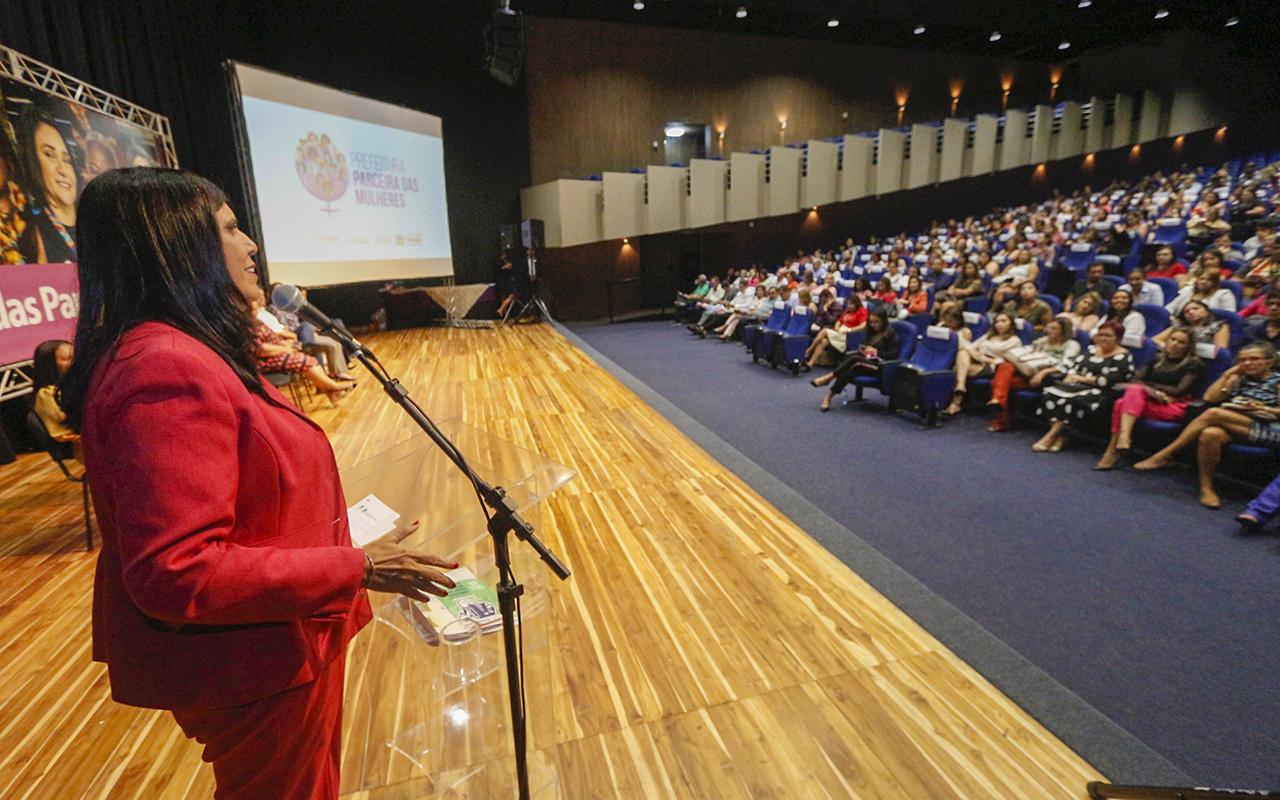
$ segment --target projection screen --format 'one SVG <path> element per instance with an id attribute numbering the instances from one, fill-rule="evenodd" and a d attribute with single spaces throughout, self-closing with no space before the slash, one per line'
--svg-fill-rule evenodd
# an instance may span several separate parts
<path id="1" fill-rule="evenodd" d="M 453 275 L 444 174 L 441 118 L 236 62 L 229 62 L 242 124 L 240 148 L 248 195 L 261 222 L 261 246 L 272 281 L 308 286 Z"/>

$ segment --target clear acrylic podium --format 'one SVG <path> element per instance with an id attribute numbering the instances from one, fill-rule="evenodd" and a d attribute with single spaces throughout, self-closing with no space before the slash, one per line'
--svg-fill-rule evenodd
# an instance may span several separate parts
<path id="1" fill-rule="evenodd" d="M 365 790 L 370 800 L 426 798 L 516 798 L 518 793 L 501 629 L 469 637 L 441 637 L 408 599 L 371 593 L 375 619 L 348 646 L 344 717 L 341 794 Z M 424 433 L 340 473 L 348 506 L 372 493 L 398 513 L 401 527 L 419 521 L 419 532 L 402 542 L 405 547 L 455 560 L 493 587 L 497 581 L 492 544 L 477 495 L 465 477 Z M 530 788 L 533 797 L 560 798 L 559 779 L 548 749 L 554 745 L 548 587 L 557 580 L 530 547 L 512 536 L 509 545 L 516 580 L 525 587 L 521 602 Z M 439 425 L 481 478 L 504 489 L 517 502 L 521 515 L 539 531 L 538 502 L 576 476 L 575 471 L 451 419 Z"/>

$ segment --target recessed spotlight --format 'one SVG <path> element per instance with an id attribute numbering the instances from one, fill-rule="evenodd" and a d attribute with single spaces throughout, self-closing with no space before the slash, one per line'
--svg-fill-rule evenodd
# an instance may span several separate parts
<path id="1" fill-rule="evenodd" d="M 991 34 L 989 39 L 992 43 L 1001 39 L 1001 34 L 997 31 Z"/>
<path id="2" fill-rule="evenodd" d="M 665 136 L 669 138 L 678 138 L 683 136 L 686 131 L 681 125 L 673 125 L 672 126 L 666 127 L 664 131 Z"/>
<path id="3" fill-rule="evenodd" d="M 1069 42 L 1063 42 L 1059 43 L 1058 48 L 1060 50 L 1066 50 L 1071 46 Z"/>
<path id="4" fill-rule="evenodd" d="M 1078 8 L 1082 8 L 1081 9 L 1090 7 L 1092 4 L 1092 0 L 1079 0 L 1078 4 Z"/>
<path id="5" fill-rule="evenodd" d="M 745 18 L 748 13 L 746 7 L 740 7 L 736 12 L 736 17 L 739 19 Z"/>
<path id="6" fill-rule="evenodd" d="M 832 18 L 827 22 L 828 27 L 835 28 L 840 24 L 839 20 L 836 18 Z"/>
<path id="7" fill-rule="evenodd" d="M 1231 27 L 1239 24 L 1240 21 L 1238 17 L 1231 17 L 1225 22 L 1225 27 Z"/>
<path id="8" fill-rule="evenodd" d="M 1156 13 L 1154 18 L 1158 20 L 1163 19 L 1169 16 L 1170 12 L 1166 9 L 1161 9 Z"/>
<path id="9" fill-rule="evenodd" d="M 637 0 L 633 4 L 633 8 L 636 10 L 643 10 L 646 4 L 641 0 Z"/>
<path id="10" fill-rule="evenodd" d="M 923 34 L 926 30 L 925 26 L 922 25 L 915 27 L 914 32 L 916 35 Z"/>

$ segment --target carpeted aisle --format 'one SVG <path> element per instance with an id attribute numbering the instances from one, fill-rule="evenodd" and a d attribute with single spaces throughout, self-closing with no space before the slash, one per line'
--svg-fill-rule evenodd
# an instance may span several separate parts
<path id="1" fill-rule="evenodd" d="M 1212 512 L 1199 507 L 1190 474 L 1093 473 L 1099 449 L 1079 445 L 1057 455 L 1031 452 L 1032 431 L 990 435 L 978 416 L 964 416 L 936 431 L 920 432 L 912 415 L 887 416 L 881 398 L 819 414 L 820 391 L 801 378 L 753 364 L 740 346 L 698 339 L 668 322 L 574 327 L 584 341 L 765 469 L 1202 785 L 1258 789 L 1280 789 L 1280 546 L 1274 536 L 1238 537 L 1231 519 L 1246 498 L 1224 492 L 1225 510 Z"/>

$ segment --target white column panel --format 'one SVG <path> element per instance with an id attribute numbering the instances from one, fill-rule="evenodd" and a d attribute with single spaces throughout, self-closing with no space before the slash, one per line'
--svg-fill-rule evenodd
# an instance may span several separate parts
<path id="1" fill-rule="evenodd" d="M 730 182 L 727 217 L 729 221 L 735 221 L 753 219 L 764 216 L 764 196 L 766 191 L 765 174 L 765 156 L 761 154 L 734 152 L 730 158 Z"/>
<path id="2" fill-rule="evenodd" d="M 1134 102 L 1132 97 L 1119 93 L 1115 98 L 1115 119 L 1109 144 L 1110 148 L 1126 147 L 1134 143 L 1132 123 L 1133 118 Z"/>
<path id="3" fill-rule="evenodd" d="M 561 245 L 565 247 L 602 240 L 603 181 L 575 180 L 560 180 L 560 217 Z"/>
<path id="4" fill-rule="evenodd" d="M 1033 164 L 1039 164 L 1047 162 L 1050 156 L 1052 131 L 1055 112 L 1054 107 L 1047 105 L 1037 105 L 1035 119 L 1033 124 L 1029 162 Z"/>
<path id="5" fill-rule="evenodd" d="M 874 136 L 869 134 L 843 136 L 843 149 L 839 191 L 839 200 L 844 201 L 865 197 L 869 194 L 874 146 Z"/>
<path id="6" fill-rule="evenodd" d="M 975 131 L 971 167 L 967 174 L 971 176 L 988 174 L 995 171 L 997 146 L 996 142 L 999 124 L 999 116 L 992 114 L 978 114 L 975 119 Z"/>
<path id="7" fill-rule="evenodd" d="M 943 121 L 942 130 L 942 151 L 939 164 L 938 181 L 943 182 L 954 180 L 963 176 L 965 142 L 969 124 L 969 120 L 962 118 L 949 118 Z"/>
<path id="8" fill-rule="evenodd" d="M 547 247 L 562 247 L 560 208 L 560 180 L 529 187 L 521 190 L 521 209 L 522 219 L 541 219 L 544 223 L 544 239 Z"/>
<path id="9" fill-rule="evenodd" d="M 1028 161 L 1028 144 L 1026 135 L 1028 120 L 1028 115 L 1027 111 L 1010 109 L 1006 112 L 1003 139 L 1000 154 L 999 167 L 1002 171 L 1026 165 Z"/>
<path id="10" fill-rule="evenodd" d="M 837 197 L 839 144 L 825 141 L 809 141 L 807 152 L 807 163 L 804 174 L 801 179 L 801 202 L 804 207 L 820 206 L 835 202 Z"/>
<path id="11" fill-rule="evenodd" d="M 678 230 L 686 227 L 684 214 L 688 168 L 651 165 L 647 167 L 648 187 L 646 232 L 651 233 Z"/>
<path id="12" fill-rule="evenodd" d="M 874 192 L 877 196 L 900 190 L 902 186 L 902 181 L 906 132 L 889 129 L 881 129 L 879 133 L 879 150 L 875 173 L 876 177 Z"/>
<path id="13" fill-rule="evenodd" d="M 694 228 L 722 223 L 726 218 L 726 177 L 728 170 L 728 162 L 722 160 L 700 159 L 692 159 L 690 163 L 690 192 L 688 200 L 688 225 Z"/>
<path id="14" fill-rule="evenodd" d="M 1154 91 L 1146 90 L 1143 94 L 1139 123 L 1138 143 L 1145 143 L 1160 138 L 1161 119 L 1163 111 L 1162 97 Z"/>
<path id="15" fill-rule="evenodd" d="M 1095 153 L 1104 148 L 1105 114 L 1105 109 L 1108 102 L 1106 98 L 1096 96 L 1091 99 L 1091 108 L 1084 139 L 1084 153 Z"/>
<path id="16" fill-rule="evenodd" d="M 906 188 L 917 188 L 938 182 L 938 155 L 937 150 L 941 129 L 940 125 L 934 124 L 913 124 L 911 131 L 911 154 Z"/>
<path id="17" fill-rule="evenodd" d="M 802 149 L 776 146 L 769 149 L 770 162 L 769 167 L 768 214 L 772 216 L 794 213 L 800 209 L 799 196 L 801 161 L 803 154 Z"/>
<path id="18" fill-rule="evenodd" d="M 645 233 L 645 206 L 644 202 L 645 174 L 606 172 L 602 174 L 603 196 L 603 208 L 602 231 L 604 239 L 614 239 L 639 235 Z"/>
<path id="19" fill-rule="evenodd" d="M 1169 136 L 1177 136 L 1218 126 L 1223 123 L 1211 110 L 1201 92 L 1195 89 L 1179 89 L 1174 92 L 1170 111 Z"/>
<path id="20" fill-rule="evenodd" d="M 1082 106 L 1078 103 L 1069 101 L 1064 104 L 1063 114 L 1054 152 L 1052 157 L 1057 160 L 1078 156 L 1083 152 L 1084 132 L 1081 127 L 1083 116 Z"/>

